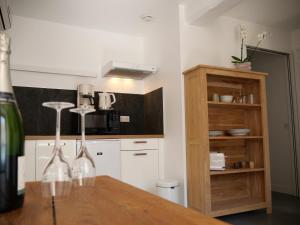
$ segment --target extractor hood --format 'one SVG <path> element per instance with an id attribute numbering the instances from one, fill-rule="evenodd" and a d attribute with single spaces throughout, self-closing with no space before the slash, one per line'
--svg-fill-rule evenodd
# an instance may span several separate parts
<path id="1" fill-rule="evenodd" d="M 146 65 L 142 65 L 129 63 L 114 61 L 109 61 L 102 69 L 102 73 L 103 77 L 119 77 L 124 78 L 139 79 L 143 79 L 147 76 L 152 74 L 156 72 L 157 68 L 154 66 Z"/>

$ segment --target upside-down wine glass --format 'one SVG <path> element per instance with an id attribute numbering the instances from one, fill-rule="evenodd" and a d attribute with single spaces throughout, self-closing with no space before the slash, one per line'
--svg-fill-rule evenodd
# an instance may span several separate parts
<path id="1" fill-rule="evenodd" d="M 51 108 L 56 110 L 56 136 L 55 143 L 53 151 L 53 155 L 47 164 L 43 172 L 42 179 L 42 193 L 43 197 L 63 197 L 69 195 L 72 187 L 72 180 L 70 166 L 64 158 L 60 141 L 60 135 L 61 115 L 61 111 L 64 109 L 74 107 L 74 104 L 66 102 L 44 102 L 42 105 L 45 107 Z"/>
<path id="2" fill-rule="evenodd" d="M 96 170 L 95 164 L 87 149 L 85 135 L 85 115 L 88 113 L 95 112 L 95 109 L 88 108 L 88 107 L 83 106 L 79 108 L 70 109 L 70 112 L 76 113 L 80 114 L 81 118 L 81 144 L 80 148 L 79 153 L 75 159 L 74 160 L 72 166 L 72 171 L 73 185 L 76 187 L 90 187 L 94 186 L 95 182 Z"/>

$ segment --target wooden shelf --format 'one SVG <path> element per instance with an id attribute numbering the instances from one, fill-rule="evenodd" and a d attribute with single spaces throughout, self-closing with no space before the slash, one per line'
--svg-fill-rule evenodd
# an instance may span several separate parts
<path id="1" fill-rule="evenodd" d="M 263 139 L 263 136 L 211 136 L 210 135 L 209 140 L 236 140 L 251 139 Z"/>
<path id="2" fill-rule="evenodd" d="M 219 216 L 259 209 L 266 208 L 268 213 L 272 212 L 271 197 L 270 172 L 267 117 L 266 107 L 267 103 L 265 87 L 265 74 L 258 74 L 251 71 L 243 72 L 215 67 L 199 66 L 185 73 L 185 103 L 187 156 L 188 198 L 188 206 L 210 216 Z M 212 151 L 223 153 L 226 157 L 226 165 L 229 169 L 238 162 L 253 161 L 255 169 L 246 168 L 236 169 L 230 169 L 222 171 L 211 171 L 207 169 L 210 164 L 210 155 Z M 246 95 L 253 94 L 255 104 L 226 103 L 210 101 L 216 93 L 220 96 L 225 95 Z M 225 131 L 235 128 L 247 128 L 252 131 L 246 136 L 225 136 L 208 136 L 208 131 Z"/>
<path id="3" fill-rule="evenodd" d="M 224 201 L 212 202 L 212 210 L 210 214 L 210 215 L 214 217 L 228 215 L 233 213 L 237 213 L 244 212 L 252 210 L 262 209 L 267 207 L 267 205 L 264 199 L 260 198 L 254 199 L 245 198 L 241 199 L 237 199 L 229 200 Z"/>
<path id="4" fill-rule="evenodd" d="M 252 168 L 254 169 L 248 168 L 244 168 L 246 169 L 228 169 L 221 171 L 210 171 L 210 175 L 212 176 L 217 175 L 223 175 L 230 174 L 245 173 L 260 172 L 264 171 L 264 168 Z"/>
<path id="5" fill-rule="evenodd" d="M 208 101 L 208 106 L 211 107 L 220 107 L 233 108 L 244 109 L 242 108 L 249 109 L 260 109 L 261 107 L 261 105 L 259 104 L 248 104 L 232 103 L 228 103 L 218 102 Z"/>

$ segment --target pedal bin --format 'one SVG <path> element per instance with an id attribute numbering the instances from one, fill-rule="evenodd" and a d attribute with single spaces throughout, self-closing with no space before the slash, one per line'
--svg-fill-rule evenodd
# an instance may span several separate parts
<path id="1" fill-rule="evenodd" d="M 175 180 L 158 180 L 156 184 L 156 189 L 157 195 L 163 198 L 176 203 L 179 203 L 179 182 Z"/>

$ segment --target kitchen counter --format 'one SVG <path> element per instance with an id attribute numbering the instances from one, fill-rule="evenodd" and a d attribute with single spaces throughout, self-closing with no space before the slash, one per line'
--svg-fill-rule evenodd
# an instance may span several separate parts
<path id="1" fill-rule="evenodd" d="M 106 176 L 97 177 L 96 184 L 96 188 L 75 189 L 68 198 L 62 199 L 55 201 L 56 217 L 56 225 L 81 225 L 85 224 L 94 225 L 122 225 L 126 224 L 135 225 L 225 225 L 225 223 L 213 218 L 204 215 L 191 209 L 188 209 L 160 198 L 156 196 Z M 15 211 L 3 214 L 0 214 L 0 224 L 3 225 L 53 225 L 54 220 L 52 215 L 51 199 L 42 199 L 40 184 L 39 182 L 26 183 L 26 193 L 24 207 Z"/>
<path id="2" fill-rule="evenodd" d="M 129 139 L 148 138 L 162 138 L 165 136 L 162 134 L 152 134 L 134 135 L 129 135 L 115 134 L 117 135 L 112 134 L 110 135 L 86 135 L 86 139 L 88 140 L 99 139 Z M 35 135 L 25 136 L 25 140 L 55 140 L 55 136 L 49 136 Z M 81 135 L 62 135 L 61 138 L 63 140 L 68 140 L 81 139 Z"/>

